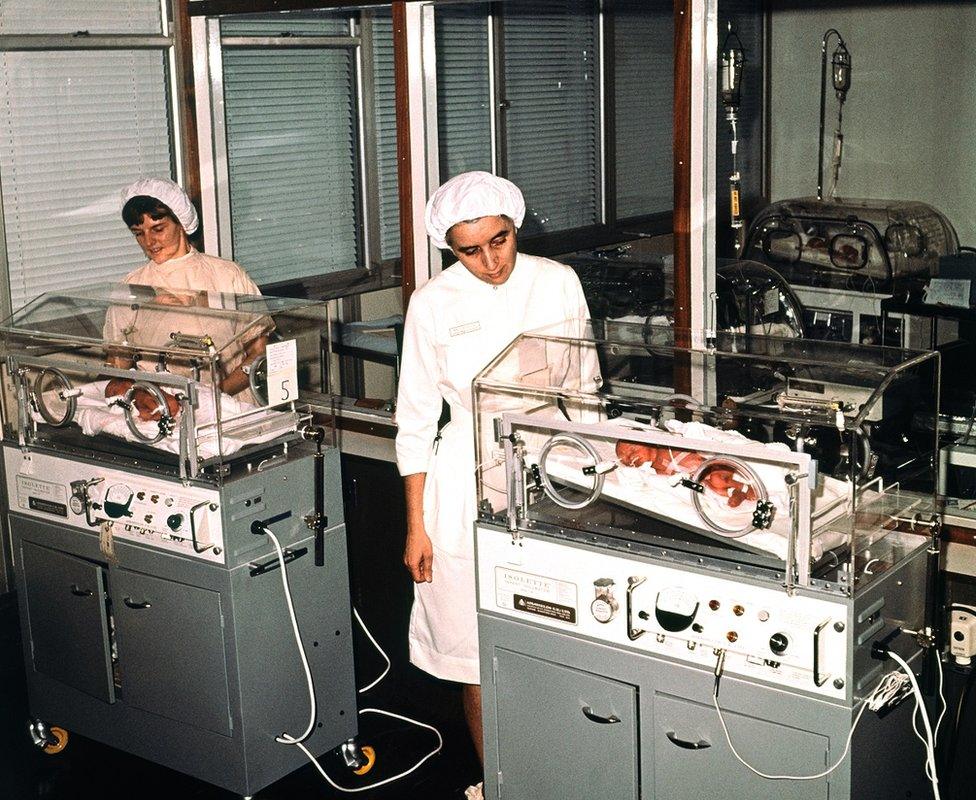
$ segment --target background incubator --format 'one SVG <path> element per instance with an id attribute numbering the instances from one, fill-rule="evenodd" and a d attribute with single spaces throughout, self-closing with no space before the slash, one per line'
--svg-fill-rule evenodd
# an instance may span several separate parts
<path id="1" fill-rule="evenodd" d="M 310 400 L 320 396 L 319 341 L 329 322 L 325 304 L 256 296 L 196 295 L 179 298 L 143 287 L 109 286 L 39 297 L 3 324 L 4 465 L 31 713 L 39 745 L 63 746 L 65 730 L 74 731 L 248 796 L 306 762 L 295 738 L 317 756 L 341 745 L 349 767 L 368 767 L 368 754 L 356 745 L 357 723 L 346 546 L 338 455 L 331 431 L 310 425 Z M 158 401 L 156 420 L 142 421 L 134 407 L 135 389 L 106 401 L 105 384 L 112 377 L 132 379 Z M 216 390 L 222 378 L 236 370 L 256 337 L 268 337 L 267 352 L 249 365 L 249 385 L 233 397 Z M 307 667 L 300 653 L 283 579 L 286 574 L 302 630 Z M 138 341 L 140 329 L 166 332 L 160 341 Z M 171 416 L 160 392 L 176 395 L 180 410 Z M 109 363 L 137 363 L 134 371 L 109 367 Z M 312 690 L 316 702 L 307 728 Z"/>
<path id="2" fill-rule="evenodd" d="M 910 703 L 889 702 L 888 687 L 904 682 L 889 655 L 930 666 L 937 616 L 933 593 L 938 554 L 933 492 L 934 434 L 909 427 L 916 412 L 937 406 L 937 354 L 726 332 L 706 347 L 688 330 L 598 321 L 587 331 L 553 328 L 518 338 L 475 382 L 480 516 L 476 530 L 486 741 L 486 794 L 530 799 L 580 795 L 645 798 L 769 797 L 782 790 L 792 797 L 885 798 L 925 788 L 924 756 L 912 733 Z"/>

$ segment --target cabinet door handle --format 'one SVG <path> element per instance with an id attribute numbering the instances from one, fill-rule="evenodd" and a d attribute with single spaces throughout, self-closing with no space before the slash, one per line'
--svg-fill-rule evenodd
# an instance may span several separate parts
<path id="1" fill-rule="evenodd" d="M 620 718 L 613 714 L 609 716 L 603 716 L 596 714 L 590 706 L 583 706 L 581 710 L 584 716 L 588 719 L 599 724 L 613 724 L 621 722 Z"/>
<path id="2" fill-rule="evenodd" d="M 144 609 L 151 608 L 151 603 L 148 601 L 134 601 L 129 597 L 127 596 L 122 599 L 124 603 L 128 608 L 135 609 Z"/>
<path id="3" fill-rule="evenodd" d="M 698 750 L 708 748 L 711 746 L 709 742 L 703 739 L 700 739 L 696 742 L 689 741 L 678 738 L 674 731 L 667 731 L 666 734 L 667 738 L 675 745 L 684 749 Z"/>
<path id="4" fill-rule="evenodd" d="M 91 597 L 94 591 L 90 590 L 83 589 L 76 584 L 71 584 L 70 589 L 72 594 L 79 597 Z"/>

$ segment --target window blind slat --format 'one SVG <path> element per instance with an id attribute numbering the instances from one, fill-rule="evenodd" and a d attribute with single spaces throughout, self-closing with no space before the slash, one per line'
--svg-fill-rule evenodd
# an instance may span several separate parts
<path id="1" fill-rule="evenodd" d="M 235 258 L 258 284 L 299 279 L 344 269 L 361 262 L 360 245 L 353 59 L 347 49 L 276 50 L 271 48 L 235 48 L 223 52 L 225 114 L 227 130 L 231 215 Z"/>
<path id="2" fill-rule="evenodd" d="M 118 279 L 145 260 L 119 216 L 119 192 L 124 185 L 146 175 L 171 176 L 172 164 L 164 54 L 150 51 L 61 51 L 57 52 L 10 52 L 0 55 L 0 177 L 12 308 L 17 309 L 44 291 Z M 23 6 L 2 4 L 4 13 Z"/>

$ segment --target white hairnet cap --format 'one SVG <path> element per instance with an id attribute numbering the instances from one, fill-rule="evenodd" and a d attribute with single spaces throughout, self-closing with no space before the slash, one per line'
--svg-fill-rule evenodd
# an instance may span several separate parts
<path id="1" fill-rule="evenodd" d="M 445 237 L 448 230 L 457 223 L 487 216 L 508 216 L 513 220 L 516 228 L 521 227 L 525 214 L 525 203 L 521 190 L 512 182 L 483 171 L 473 171 L 460 174 L 449 180 L 436 190 L 427 203 L 425 215 L 426 230 L 434 245 L 442 249 L 450 249 Z"/>
<path id="2" fill-rule="evenodd" d="M 138 196 L 146 196 L 154 198 L 169 207 L 181 224 L 188 235 L 192 235 L 200 227 L 197 212 L 186 193 L 179 185 L 168 179 L 154 178 L 145 178 L 136 181 L 122 190 L 122 208 L 132 198 Z"/>

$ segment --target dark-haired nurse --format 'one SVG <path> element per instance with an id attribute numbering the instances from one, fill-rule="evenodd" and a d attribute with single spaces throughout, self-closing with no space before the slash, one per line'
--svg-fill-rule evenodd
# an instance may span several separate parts
<path id="1" fill-rule="evenodd" d="M 200 227 L 197 212 L 185 191 L 171 180 L 146 177 L 122 190 L 122 217 L 149 261 L 124 277 L 124 283 L 152 287 L 155 291 L 155 306 L 213 306 L 222 295 L 260 294 L 258 287 L 237 263 L 198 252 L 188 240 Z M 142 307 L 136 310 L 119 307 L 110 310 L 106 323 L 106 338 L 129 343 L 158 345 L 169 340 L 174 315 Z M 249 386 L 248 367 L 264 350 L 268 338 L 260 335 L 223 364 L 219 389 L 226 394 L 236 395 Z M 138 392 L 134 400 L 142 419 L 158 419 L 160 410 L 155 400 L 146 393 Z M 183 317 L 190 328 L 181 333 L 209 335 L 215 340 L 227 340 L 217 331 L 192 330 L 193 324 L 220 324 L 213 317 L 187 314 Z M 106 385 L 105 396 L 110 397 L 124 394 L 133 383 L 129 379 L 113 379 Z M 174 396 L 165 393 L 169 414 L 175 416 L 180 407 Z M 136 366 L 114 357 L 111 365 L 123 368 Z"/>

